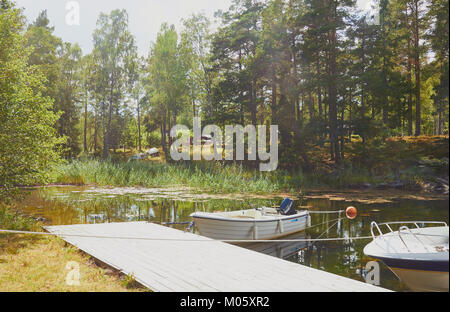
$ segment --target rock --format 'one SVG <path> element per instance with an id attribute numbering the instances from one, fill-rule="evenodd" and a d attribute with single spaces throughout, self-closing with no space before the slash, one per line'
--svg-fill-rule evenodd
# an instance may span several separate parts
<path id="1" fill-rule="evenodd" d="M 422 185 L 423 190 L 427 192 L 433 193 L 444 194 L 448 194 L 449 190 L 449 186 L 447 184 L 443 183 L 437 179 L 436 178 L 437 182 L 424 182 Z"/>
<path id="2" fill-rule="evenodd" d="M 48 220 L 46 218 L 42 217 L 38 217 L 34 218 L 35 221 L 42 222 L 47 222 Z"/>
<path id="3" fill-rule="evenodd" d="M 424 182 L 422 185 L 422 187 L 425 191 L 432 192 L 434 191 L 437 186 L 438 188 L 438 184 L 431 182 Z"/>
<path id="4" fill-rule="evenodd" d="M 406 184 L 405 185 L 405 189 L 411 191 L 420 191 L 422 188 L 422 186 L 416 182 L 414 181 L 412 181 Z"/>
<path id="5" fill-rule="evenodd" d="M 116 275 L 114 274 L 116 273 L 112 270 L 108 268 L 104 270 L 104 274 L 110 276 Z"/>
<path id="6" fill-rule="evenodd" d="M 397 189 L 403 189 L 405 188 L 405 184 L 403 182 L 399 181 L 394 181 L 396 182 L 392 182 L 389 186 L 392 188 Z"/>
<path id="7" fill-rule="evenodd" d="M 433 192 L 438 193 L 444 193 L 444 188 L 440 186 L 435 187 L 433 188 Z"/>
<path id="8" fill-rule="evenodd" d="M 376 188 L 377 189 L 381 190 L 385 190 L 389 188 L 389 184 L 387 183 L 381 183 L 377 185 Z"/>
<path id="9" fill-rule="evenodd" d="M 367 189 L 372 187 L 373 186 L 369 183 L 364 183 L 362 184 L 352 184 L 348 185 L 349 188 L 354 189 Z"/>
<path id="10" fill-rule="evenodd" d="M 449 188 L 448 181 L 438 178 L 436 179 L 437 183 L 434 183 L 433 190 L 433 192 L 438 193 L 444 194 L 448 194 L 449 192 Z"/>

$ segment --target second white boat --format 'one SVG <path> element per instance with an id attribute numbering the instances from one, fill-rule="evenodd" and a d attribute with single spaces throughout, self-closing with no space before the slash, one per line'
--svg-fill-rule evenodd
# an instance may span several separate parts
<path id="1" fill-rule="evenodd" d="M 371 228 L 371 232 L 374 240 L 364 248 L 364 253 L 369 256 L 383 261 L 395 275 L 407 285 L 412 291 L 449 291 L 449 226 L 444 222 L 417 221 L 415 222 L 408 221 L 390 222 L 378 224 L 372 221 Z M 389 231 L 384 234 L 380 228 L 381 225 L 386 226 Z M 397 231 L 394 231 L 392 226 L 401 225 Z M 379 235 L 375 237 L 374 228 L 378 231 Z M 413 225 L 412 229 L 404 224 Z"/>

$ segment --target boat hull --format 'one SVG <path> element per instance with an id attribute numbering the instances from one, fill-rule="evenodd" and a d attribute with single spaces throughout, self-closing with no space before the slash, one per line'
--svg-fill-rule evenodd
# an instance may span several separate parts
<path id="1" fill-rule="evenodd" d="M 435 260 L 424 260 L 424 255 L 417 255 L 417 258 L 422 258 L 422 260 L 412 259 L 413 255 L 408 258 L 397 258 L 375 257 L 384 262 L 392 272 L 413 291 L 449 291 L 449 270 L 448 253 L 441 255 L 441 259 Z"/>
<path id="2" fill-rule="evenodd" d="M 449 272 L 419 270 L 400 268 L 390 267 L 388 268 L 402 281 L 413 291 L 422 292 L 449 292 Z"/>
<path id="3" fill-rule="evenodd" d="M 310 222 L 308 213 L 305 213 L 277 220 L 247 220 L 214 219 L 214 218 L 195 215 L 192 216 L 196 226 L 201 235 L 218 240 L 266 240 L 278 238 L 305 230 Z"/>

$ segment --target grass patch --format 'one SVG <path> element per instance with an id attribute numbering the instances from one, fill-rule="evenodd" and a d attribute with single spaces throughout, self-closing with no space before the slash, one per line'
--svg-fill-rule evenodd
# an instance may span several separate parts
<path id="1" fill-rule="evenodd" d="M 72 247 L 67 247 L 63 241 L 54 237 L 37 238 L 31 239 L 17 234 L 9 243 L 6 249 L 2 245 L 0 255 L 0 292 L 114 292 L 127 292 L 146 291 L 134 283 L 129 282 L 129 278 L 125 277 L 121 277 L 116 274 L 111 276 L 105 275 L 105 270 L 96 266 L 90 258 Z M 66 280 L 68 273 L 67 264 L 71 262 L 75 262 L 79 264 L 80 273 L 79 286 L 71 286 L 67 285 Z M 11 251 L 12 244 L 16 247 Z"/>
<path id="2" fill-rule="evenodd" d="M 68 245 L 60 238 L 35 235 L 0 234 L 0 292 L 113 292 L 146 291 L 130 278 L 116 274 L 96 265 L 92 259 L 75 248 Z M 3 206 L 0 209 L 0 229 L 27 231 L 40 231 L 40 224 L 35 222 L 33 218 L 21 214 L 11 207 Z M 80 286 L 69 286 L 66 282 L 66 278 L 69 271 L 66 266 L 71 262 L 75 262 L 79 265 L 80 277 Z M 113 274 L 107 275 L 107 270 Z"/>

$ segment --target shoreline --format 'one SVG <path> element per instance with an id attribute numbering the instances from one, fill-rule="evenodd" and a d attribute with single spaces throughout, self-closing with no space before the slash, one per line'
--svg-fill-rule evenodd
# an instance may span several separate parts
<path id="1" fill-rule="evenodd" d="M 171 191 L 191 191 L 196 195 L 204 195 L 216 199 L 263 199 L 282 198 L 289 197 L 296 200 L 301 197 L 305 199 L 328 199 L 334 201 L 351 201 L 365 203 L 371 203 L 367 200 L 376 200 L 372 203 L 387 203 L 393 200 L 443 200 L 449 200 L 449 195 L 429 192 L 423 190 L 419 191 L 396 189 L 377 189 L 373 188 L 369 189 L 334 188 L 320 187 L 306 188 L 302 191 L 296 192 L 282 191 L 278 192 L 254 194 L 250 193 L 228 193 L 220 194 L 214 193 L 198 188 L 197 189 L 184 186 L 152 187 L 132 186 L 119 186 L 109 185 L 105 186 L 101 185 L 91 184 L 82 185 L 78 184 L 49 184 L 40 186 L 19 187 L 24 190 L 29 189 L 52 188 L 50 187 L 61 188 L 67 187 L 92 188 L 100 190 L 135 189 L 137 193 L 142 193 L 146 191 L 160 190 Z M 380 200 L 385 198 L 385 202 Z"/>

